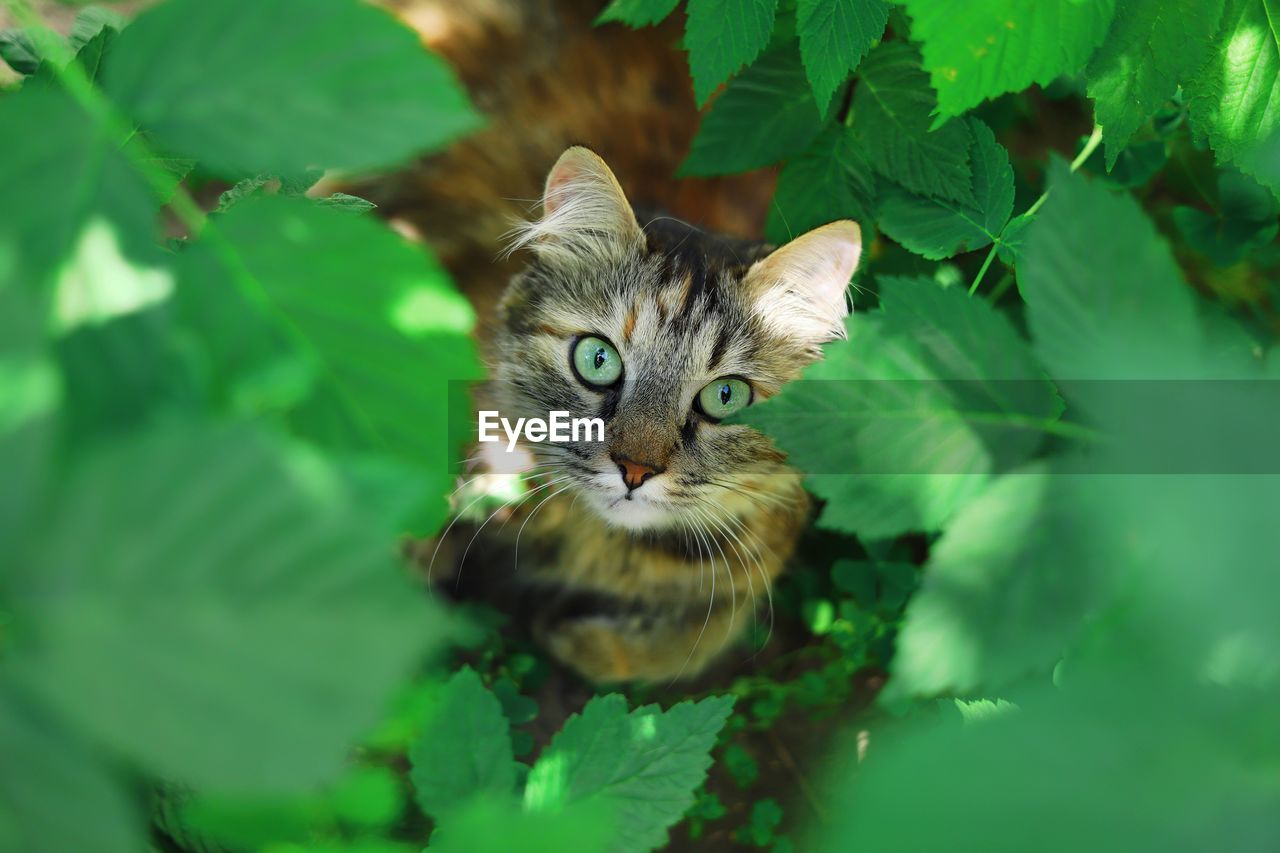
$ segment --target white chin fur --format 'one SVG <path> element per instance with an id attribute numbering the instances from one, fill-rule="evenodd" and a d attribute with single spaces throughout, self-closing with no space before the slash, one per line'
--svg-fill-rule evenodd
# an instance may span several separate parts
<path id="1" fill-rule="evenodd" d="M 629 500 L 621 495 L 602 495 L 594 492 L 584 496 L 591 509 L 608 524 L 633 531 L 662 530 L 672 527 L 676 524 L 677 517 L 670 509 L 647 498 L 636 491 Z"/>

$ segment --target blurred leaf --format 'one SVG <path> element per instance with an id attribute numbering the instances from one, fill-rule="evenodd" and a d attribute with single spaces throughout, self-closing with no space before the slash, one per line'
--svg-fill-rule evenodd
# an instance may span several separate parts
<path id="1" fill-rule="evenodd" d="M 1035 82 L 1045 87 L 1060 75 L 1078 73 L 1106 35 L 1116 0 L 1037 0 L 1032 4 L 1019 0 L 979 0 L 967 3 L 959 16 L 951 0 L 903 0 L 912 21 L 912 36 L 921 42 L 925 66 L 938 93 L 939 112 L 942 117 L 959 115 L 989 98 L 1027 88 Z"/>
<path id="2" fill-rule="evenodd" d="M 246 198 L 207 226 L 211 230 L 179 257 L 179 303 L 185 323 L 198 332 L 228 387 L 235 387 L 277 364 L 302 360 L 297 369 L 280 375 L 290 382 L 303 378 L 297 392 L 281 399 L 301 433 L 333 446 L 390 453 L 414 464 L 441 494 L 456 451 L 450 440 L 450 418 L 470 422 L 471 412 L 449 404 L 450 382 L 474 379 L 479 371 L 467 335 L 474 320 L 471 306 L 453 289 L 446 274 L 422 248 L 408 243 L 375 220 L 320 206 L 308 199 L 278 197 Z M 441 502 L 432 510 L 437 524 L 446 510 Z"/>
<path id="3" fill-rule="evenodd" d="M 6 487 L 0 490 L 0 538 L 8 547 L 0 550 L 0 574 L 6 563 L 23 552 L 23 539 L 30 534 L 31 520 L 48 489 L 63 396 L 61 377 L 49 352 L 42 312 L 33 296 L 0 276 L 0 471 L 4 471 Z"/>
<path id="4" fill-rule="evenodd" d="M 788 163 L 780 173 L 775 196 L 768 215 L 766 234 L 772 242 L 783 243 L 818 226 L 840 219 L 855 219 L 864 229 L 863 244 L 872 242 L 868 233 L 870 201 L 874 195 L 874 178 L 852 131 L 839 123 L 825 129 L 803 154 Z"/>
<path id="5" fill-rule="evenodd" d="M 357 766 L 347 773 L 334 788 L 330 795 L 335 815 L 345 824 L 364 829 L 377 829 L 390 827 L 400 819 L 404 811 L 406 800 L 399 776 L 391 768 L 379 766 Z"/>
<path id="6" fill-rule="evenodd" d="M 3 579 L 16 621 L 6 664 L 8 672 L 75 726 L 152 773 L 215 791 L 283 791 L 336 778 L 350 742 L 376 722 L 393 687 L 449 630 L 449 622 L 411 592 L 400 576 L 384 527 L 351 503 L 334 472 L 316 456 L 289 449 L 249 429 L 170 429 L 143 434 L 95 455 L 77 468 L 62 491 L 30 557 Z"/>
<path id="7" fill-rule="evenodd" d="M 759 766 L 755 759 L 737 743 L 731 743 L 723 750 L 722 761 L 725 768 L 738 787 L 745 789 L 754 784 L 759 779 Z"/>
<path id="8" fill-rule="evenodd" d="M 71 26 L 67 39 L 69 47 L 74 51 L 78 51 L 97 37 L 104 29 L 111 29 L 117 32 L 125 28 L 125 18 L 116 11 L 96 6 L 87 6 L 77 15 Z"/>
<path id="9" fill-rule="evenodd" d="M 1049 670 L 1064 654 L 1091 608 L 1105 602 L 1101 587 L 1104 574 L 1090 561 L 1077 559 L 1069 543 L 1082 524 L 1052 471 L 1037 466 L 1003 476 L 958 513 L 933 550 L 924 572 L 921 588 L 911 600 L 900 632 L 884 699 L 891 702 L 908 696 L 965 695 L 994 690 L 1029 672 Z"/>
<path id="10" fill-rule="evenodd" d="M 688 810 L 711 762 L 709 752 L 732 707 L 733 697 L 712 697 L 696 702 L 683 701 L 664 712 L 651 705 L 627 713 L 626 700 L 618 694 L 590 699 L 580 715 L 572 716 L 540 756 L 529 775 L 524 796 L 525 809 L 533 814 L 554 812 L 591 799 L 611 808 L 619 824 L 613 848 L 621 850 L 649 850 L 667 842 L 667 829 Z"/>
<path id="11" fill-rule="evenodd" d="M 731 83 L 704 115 L 688 156 L 680 168 L 680 175 L 714 175 L 735 173 L 770 165 L 803 151 L 821 130 L 821 121 L 800 61 L 793 49 L 785 48 L 767 54 Z"/>
<path id="12" fill-rule="evenodd" d="M 963 720 L 967 724 L 978 724 L 993 720 L 997 720 L 1004 715 L 1017 712 L 1019 707 L 1003 699 L 990 700 L 984 699 L 968 701 L 956 699 L 954 703 Z"/>
<path id="13" fill-rule="evenodd" d="M 58 340 L 54 348 L 65 391 L 65 418 L 66 438 L 83 446 L 116 434 L 123 429 L 138 428 L 176 411 L 196 412 L 204 408 L 197 367 L 176 337 L 171 315 L 161 308 L 125 314 L 111 322 L 81 326 Z"/>
<path id="14" fill-rule="evenodd" d="M 1113 148 L 1108 148 L 1106 155 L 1100 147 L 1083 164 L 1083 169 L 1118 187 L 1133 188 L 1147 184 L 1166 164 L 1169 156 L 1166 143 L 1162 139 L 1143 142 L 1126 144 L 1124 148 L 1113 154 Z"/>
<path id="15" fill-rule="evenodd" d="M 912 251 L 932 260 L 938 260 L 985 247 L 1000 239 L 1012 212 L 1014 197 L 1013 173 L 1007 153 L 986 125 L 975 119 L 968 119 L 972 139 L 969 157 L 973 172 L 972 203 L 918 196 L 892 183 L 885 183 L 876 205 L 879 225 L 886 234 Z"/>
<path id="16" fill-rule="evenodd" d="M 25 75 L 34 74 L 39 67 L 42 59 L 35 43 L 23 29 L 17 28 L 0 29 L 0 56 L 15 72 Z"/>
<path id="17" fill-rule="evenodd" d="M 364 213 L 375 209 L 377 205 L 365 199 L 345 193 L 335 193 L 317 200 L 322 205 L 352 213 Z"/>
<path id="18" fill-rule="evenodd" d="M 288 174 L 312 167 L 359 169 L 397 164 L 475 129 L 481 121 L 446 65 L 422 46 L 417 35 L 381 10 L 354 0 L 172 0 L 143 11 L 120 36 L 108 58 L 103 85 L 119 106 L 167 147 L 229 177 L 262 172 Z"/>
<path id="19" fill-rule="evenodd" d="M 418 803 L 425 813 L 438 820 L 445 819 L 468 802 L 487 796 L 497 798 L 514 795 L 516 779 L 509 724 L 496 697 L 482 684 L 477 674 L 469 668 L 463 668 L 452 677 L 442 694 L 431 718 L 409 752 L 413 768 L 411 775 Z"/>
<path id="20" fill-rule="evenodd" d="M 735 836 L 738 840 L 759 847 L 767 846 L 775 837 L 775 832 L 782 819 L 783 815 L 781 806 L 773 798 L 767 798 L 755 802 L 752 807 L 748 824 L 740 828 Z"/>
<path id="21" fill-rule="evenodd" d="M 1176 93 L 1179 85 L 1193 79 L 1209 55 L 1214 34 L 1222 14 L 1224 0 L 1195 0 L 1179 3 L 1176 12 L 1171 14 L 1169 5 L 1161 0 L 1127 0 L 1116 4 L 1115 19 L 1102 45 L 1090 61 L 1086 74 L 1089 95 L 1095 102 L 1097 124 L 1102 126 L 1108 171 L 1113 168 L 1119 155 L 1139 128 Z"/>
<path id="22" fill-rule="evenodd" d="M 1220 161 L 1233 162 L 1280 194 L 1280 122 L 1280 22 L 1280 10 L 1273 0 L 1227 0 L 1221 27 L 1213 43 L 1213 51 L 1207 63 L 1187 84 L 1192 125 L 1208 138 Z"/>
<path id="23" fill-rule="evenodd" d="M 55 727 L 47 715 L 0 685 L 0 751 L 6 758 L 0 765 L 0 848 L 7 850 L 93 850 L 105 853 L 133 853 L 146 847 L 145 824 L 122 781 L 69 732 Z"/>
<path id="24" fill-rule="evenodd" d="M 672 13 L 680 0 L 612 0 L 594 21 L 596 25 L 611 22 L 619 22 L 635 28 L 650 26 L 660 22 Z"/>
<path id="25" fill-rule="evenodd" d="M 618 834 L 607 803 L 595 798 L 552 812 L 522 812 L 513 804 L 502 798 L 481 798 L 465 806 L 433 834 L 429 850 L 444 853 L 562 853 L 567 850 L 586 853 L 634 849 L 629 838 Z"/>
<path id="26" fill-rule="evenodd" d="M 827 501 L 819 525 L 877 539 L 913 530 L 935 530 L 981 490 L 990 473 L 1017 464 L 1034 452 L 1058 415 L 1059 404 L 1026 347 L 1005 317 L 957 289 L 943 289 L 931 280 L 881 278 L 881 313 L 855 316 L 848 321 L 849 340 L 828 345 L 823 358 L 777 396 L 748 409 L 744 418 L 770 435 L 805 474 L 808 487 Z"/>
<path id="27" fill-rule="evenodd" d="M 1071 173 L 1057 160 L 1050 170 L 1049 199 L 1029 228 L 1019 268 L 1019 282 L 1025 300 L 1037 352 L 1055 379 L 1083 379 L 1188 377 L 1200 344 L 1191 295 L 1165 242 L 1129 195 L 1113 193 L 1100 184 Z"/>
<path id="28" fill-rule="evenodd" d="M 1175 206 L 1170 213 L 1188 245 L 1210 258 L 1218 266 L 1231 266 L 1253 251 L 1272 243 L 1280 229 L 1280 203 L 1264 188 L 1251 178 L 1228 168 L 1219 174 L 1218 195 L 1221 208 L 1220 215 L 1214 216 L 1187 206 Z"/>
<path id="29" fill-rule="evenodd" d="M 797 8 L 797 26 L 801 52 L 808 77 L 813 88 L 815 100 L 822 115 L 827 114 L 832 96 L 840 85 L 857 66 L 884 31 L 888 16 L 888 7 L 883 0 L 799 0 Z"/>
<path id="30" fill-rule="evenodd" d="M 689 55 L 689 63 L 697 104 L 703 105 L 720 85 L 743 66 L 753 63 L 768 43 L 773 29 L 778 0 L 688 0 L 685 45 Z"/>
<path id="31" fill-rule="evenodd" d="M 942 723 L 922 718 L 875 739 L 857 775 L 834 782 L 833 822 L 814 838 L 814 850 L 1029 850 L 1270 849 L 1280 842 L 1280 797 L 1272 781 L 1280 770 L 1280 743 L 1268 715 L 1278 698 L 1273 695 L 1226 696 L 1195 684 L 1173 690 L 1155 690 L 1141 671 L 1125 672 L 1112 680 L 1064 692 L 1046 686 L 1011 696 L 1022 709 L 972 726 L 955 717 Z M 913 819 L 902 819 L 903 792 L 910 792 Z M 855 759 L 848 753 L 838 767 L 850 766 Z"/>
<path id="32" fill-rule="evenodd" d="M 145 258 L 153 254 L 154 218 L 159 206 L 147 184 L 121 151 L 124 141 L 100 126 L 55 84 L 43 83 L 0 98 L 0 122 L 9 141 L 0 157 L 0 186 L 5 187 L 7 203 L 0 209 L 0 244 L 9 243 L 17 251 L 15 280 L 35 289 L 48 282 L 79 241 L 82 229 L 93 219 L 109 222 L 126 256 Z"/>
<path id="33" fill-rule="evenodd" d="M 868 158 L 880 173 L 918 194 L 971 203 L 973 199 L 973 175 L 970 164 L 970 152 L 973 146 L 969 125 L 963 122 L 949 122 L 931 131 L 936 105 L 936 97 L 921 66 L 916 49 L 902 42 L 885 42 L 873 51 L 862 65 L 854 101 L 857 128 L 863 140 Z"/>
<path id="34" fill-rule="evenodd" d="M 530 722 L 538 716 L 538 705 L 535 700 L 521 694 L 516 685 L 511 679 L 505 677 L 493 682 L 492 689 L 494 695 L 499 699 L 504 714 L 511 725 L 522 725 Z"/>

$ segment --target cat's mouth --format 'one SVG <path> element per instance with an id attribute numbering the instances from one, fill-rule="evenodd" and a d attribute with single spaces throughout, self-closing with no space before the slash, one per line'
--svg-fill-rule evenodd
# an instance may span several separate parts
<path id="1" fill-rule="evenodd" d="M 598 487 L 586 486 L 582 488 L 584 502 L 594 514 L 607 524 L 634 531 L 656 531 L 669 529 L 677 525 L 679 517 L 674 506 L 664 499 L 644 493 L 643 489 L 621 493 L 613 490 L 602 490 Z"/>

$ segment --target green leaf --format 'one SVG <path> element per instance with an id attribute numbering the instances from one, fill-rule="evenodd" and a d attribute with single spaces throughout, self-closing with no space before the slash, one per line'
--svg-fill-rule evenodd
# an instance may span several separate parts
<path id="1" fill-rule="evenodd" d="M 852 130 L 837 123 L 826 128 L 803 154 L 788 163 L 781 172 L 766 224 L 766 234 L 772 242 L 783 243 L 818 226 L 840 219 L 854 219 L 867 228 L 870 217 L 869 211 L 874 194 L 874 176 L 859 148 L 857 139 Z M 870 244 L 870 235 L 864 233 L 864 244 Z"/>
<path id="2" fill-rule="evenodd" d="M 1058 402 L 1024 344 L 1005 317 L 957 288 L 943 289 L 930 279 L 879 279 L 883 312 L 855 316 L 848 321 L 849 340 L 828 345 L 823 358 L 777 396 L 747 409 L 743 418 L 768 433 L 807 476 L 806 485 L 828 502 L 818 523 L 823 527 L 853 532 L 868 539 L 883 538 L 914 530 L 937 530 L 981 489 L 992 473 L 1018 464 L 1035 452 L 1059 411 Z"/>
<path id="3" fill-rule="evenodd" d="M 141 175 L 122 152 L 123 140 L 99 126 L 66 94 L 53 84 L 42 82 L 0 99 L 0 122 L 9 140 L 0 161 L 0 186 L 4 186 L 7 203 L 0 207 L 0 246 L 8 245 L 14 253 L 12 279 L 36 290 L 49 283 L 81 237 L 81 232 L 91 220 L 106 220 L 126 255 L 141 259 L 153 254 L 153 223 L 159 204 Z"/>
<path id="4" fill-rule="evenodd" d="M 178 258 L 178 302 L 184 319 L 210 353 L 227 397 L 249 392 L 247 399 L 271 399 L 291 412 L 291 420 L 302 433 L 327 443 L 392 454 L 412 463 L 437 486 L 443 484 L 454 458 L 449 421 L 470 420 L 471 412 L 449 404 L 450 385 L 475 378 L 479 370 L 467 335 L 473 322 L 472 308 L 453 288 L 444 270 L 420 247 L 407 243 L 377 220 L 318 205 L 305 198 L 263 197 L 244 199 L 207 226 L 206 233 Z M 251 388 L 266 379 L 267 398 Z M 444 506 L 434 509 L 437 521 L 443 518 Z"/>
<path id="5" fill-rule="evenodd" d="M 620 22 L 634 28 L 652 26 L 662 21 L 672 13 L 680 0 L 613 0 L 594 21 L 596 26 L 609 22 Z"/>
<path id="6" fill-rule="evenodd" d="M 997 251 L 999 257 L 1004 263 L 1012 265 L 1020 260 L 1025 240 L 1026 230 L 1035 219 L 1035 215 L 1027 212 L 1010 219 L 1001 233 Z"/>
<path id="7" fill-rule="evenodd" d="M 872 52 L 862 66 L 854 102 L 856 126 L 864 140 L 866 155 L 879 172 L 917 194 L 968 202 L 972 201 L 972 174 L 969 158 L 972 141 L 968 126 L 962 122 L 949 122 L 934 130 L 930 130 L 936 105 L 935 97 L 919 64 L 919 56 L 911 46 L 899 42 L 886 42 Z"/>
<path id="8" fill-rule="evenodd" d="M 801 53 L 807 74 L 813 89 L 815 100 L 825 117 L 832 97 L 840 85 L 859 64 L 884 31 L 888 17 L 888 5 L 882 0 L 799 0 L 797 11 L 797 26 Z"/>
<path id="9" fill-rule="evenodd" d="M 441 694 L 433 715 L 410 750 L 411 774 L 418 803 L 425 813 L 439 821 L 464 804 L 485 794 L 497 798 L 514 795 L 516 779 L 509 724 L 498 700 L 482 683 L 473 670 L 464 668 L 453 676 Z"/>
<path id="10" fill-rule="evenodd" d="M 958 115 L 992 97 L 1026 88 L 1034 83 L 1046 85 L 1059 76 L 1079 72 L 1106 35 L 1116 0 L 974 0 L 965 4 L 961 14 L 950 0 L 903 0 L 913 22 L 912 36 L 922 43 L 924 64 L 938 93 L 939 112 L 942 117 Z"/>
<path id="11" fill-rule="evenodd" d="M 1228 0 L 1210 58 L 1203 68 L 1186 83 L 1193 126 L 1207 136 L 1219 160 L 1234 163 L 1280 194 L 1280 5 L 1274 0 Z"/>
<path id="12" fill-rule="evenodd" d="M 1191 294 L 1167 245 L 1130 195 L 1112 193 L 1103 185 L 1069 173 L 1062 161 L 1055 161 L 1050 169 L 1049 198 L 1028 229 L 1019 268 L 1019 282 L 1038 354 L 1055 379 L 1166 378 L 1191 376 L 1200 338 Z"/>
<path id="13" fill-rule="evenodd" d="M 1115 19 L 1102 45 L 1092 59 L 1086 72 L 1089 96 L 1094 100 L 1097 122 L 1102 127 L 1108 169 L 1115 165 L 1118 156 L 1138 129 L 1175 94 L 1180 84 L 1190 81 L 1206 60 L 1223 10 L 1224 0 L 1195 0 L 1179 3 L 1175 12 L 1162 0 L 1128 0 L 1117 4 Z"/>
<path id="14" fill-rule="evenodd" d="M 1051 470 L 1035 465 L 1001 477 L 955 516 L 925 565 L 922 585 L 910 602 L 899 635 L 886 699 L 945 694 L 973 695 L 976 691 L 997 689 L 1027 673 L 1051 668 L 1065 653 L 1091 607 L 1099 602 L 1103 574 L 1087 560 L 1070 559 L 1070 540 L 1082 526 Z"/>
<path id="15" fill-rule="evenodd" d="M 730 174 L 767 166 L 803 151 L 820 131 L 822 124 L 800 61 L 793 48 L 784 48 L 767 54 L 731 83 L 704 116 L 688 156 L 680 168 L 680 175 L 711 175 Z"/>
<path id="16" fill-rule="evenodd" d="M 878 224 L 885 233 L 910 250 L 932 260 L 938 260 L 984 247 L 1000 239 L 1012 212 L 1014 197 L 1014 178 L 1008 155 L 987 126 L 975 118 L 966 122 L 970 129 L 972 141 L 969 154 L 973 175 L 972 204 L 919 196 L 894 184 L 886 183 L 877 201 Z"/>
<path id="17" fill-rule="evenodd" d="M 711 763 L 709 752 L 732 707 L 733 697 L 714 697 L 695 702 L 683 701 L 664 712 L 651 705 L 627 713 L 626 700 L 618 694 L 593 698 L 580 714 L 570 718 L 535 763 L 527 782 L 524 800 L 526 810 L 535 814 L 559 810 L 590 799 L 611 807 L 618 822 L 616 850 L 649 850 L 667 843 L 667 828 L 679 820 L 694 802 L 694 792 L 702 782 Z"/>
<path id="18" fill-rule="evenodd" d="M 48 351 L 47 328 L 39 302 L 24 289 L 9 283 L 0 274 L 0 470 L 4 471 L 8 488 L 0 490 L 0 539 L 9 545 L 0 556 L 0 573 L 7 561 L 22 553 L 24 539 L 30 535 L 31 519 L 47 492 L 61 418 L 60 407 L 64 396 L 60 375 Z"/>
<path id="19" fill-rule="evenodd" d="M 15 72 L 25 75 L 34 74 L 38 69 L 42 60 L 38 47 L 25 30 L 17 28 L 0 30 L 0 56 Z"/>
<path id="20" fill-rule="evenodd" d="M 688 0 L 685 41 L 696 100 L 701 107 L 721 84 L 745 65 L 753 63 L 770 41 L 779 0 Z"/>
<path id="21" fill-rule="evenodd" d="M 522 812 L 507 799 L 482 798 L 466 805 L 432 834 L 429 850 L 441 853 L 559 853 L 568 849 L 578 853 L 604 853 L 610 851 L 635 849 L 628 838 L 618 834 L 607 803 L 593 800 L 573 804 L 556 812 Z"/>
<path id="22" fill-rule="evenodd" d="M 247 792 L 286 791 L 333 780 L 342 771 L 351 742 L 377 722 L 393 689 L 451 629 L 449 622 L 405 582 L 394 555 L 389 526 L 353 503 L 337 473 L 319 458 L 248 429 L 181 428 L 175 425 L 124 440 L 79 464 L 52 501 L 31 553 L 3 577 L 3 594 L 16 622 L 5 660 L 7 674 L 68 723 L 151 774 L 211 790 Z"/>
<path id="23" fill-rule="evenodd" d="M 256 173 L 289 174 L 311 167 L 362 169 L 397 164 L 422 151 L 439 147 L 478 126 L 480 121 L 448 67 L 421 45 L 418 36 L 383 11 L 355 0 L 171 0 L 142 12 L 120 36 L 107 59 L 103 85 L 119 106 L 173 152 L 195 158 L 214 171 L 230 177 Z"/>
<path id="24" fill-rule="evenodd" d="M 131 853 L 147 848 L 145 824 L 124 783 L 71 733 L 56 728 L 45 712 L 7 690 L 0 690 L 0 751 L 6 758 L 0 766 L 0 848 L 7 850 L 93 850 L 108 853 Z"/>
<path id="25" fill-rule="evenodd" d="M 1160 688 L 1152 685 L 1150 674 L 1131 664 L 1109 681 L 1059 689 L 1047 683 L 1009 696 L 1022 710 L 970 725 L 956 715 L 918 715 L 871 744 L 876 757 L 836 784 L 828 799 L 833 818 L 813 844 L 818 851 L 956 849 L 958 839 L 981 839 L 971 847 L 1007 850 L 1165 850 L 1227 846 L 1272 845 L 1280 799 L 1270 782 L 1280 770 L 1280 741 L 1267 715 L 1278 699 L 1274 690 L 1228 692 L 1200 681 Z M 901 802 L 909 790 L 913 819 L 902 819 Z M 851 766 L 857 761 L 852 747 L 834 766 Z"/>
<path id="26" fill-rule="evenodd" d="M 1185 206 L 1174 207 L 1171 212 L 1175 223 L 1188 245 L 1206 255 L 1217 265 L 1228 266 L 1238 262 L 1251 252 L 1273 243 L 1280 226 L 1276 216 L 1280 213 L 1280 203 L 1264 188 L 1251 178 L 1228 168 L 1220 172 L 1218 180 L 1219 215 L 1212 216 L 1197 209 Z"/>
<path id="27" fill-rule="evenodd" d="M 76 17 L 68 35 L 68 45 L 74 51 L 78 51 L 98 36 L 105 28 L 119 32 L 125 28 L 125 19 L 120 13 L 97 6 L 85 7 Z"/>
<path id="28" fill-rule="evenodd" d="M 1108 147 L 1106 155 L 1100 147 L 1082 164 L 1082 170 L 1099 176 L 1114 186 L 1125 188 L 1139 187 L 1149 182 L 1167 163 L 1169 155 L 1165 141 L 1157 140 L 1128 144 L 1116 154 Z"/>
<path id="29" fill-rule="evenodd" d="M 375 209 L 377 205 L 367 200 L 354 195 L 338 192 L 317 200 L 321 205 L 351 213 L 365 213 Z"/>

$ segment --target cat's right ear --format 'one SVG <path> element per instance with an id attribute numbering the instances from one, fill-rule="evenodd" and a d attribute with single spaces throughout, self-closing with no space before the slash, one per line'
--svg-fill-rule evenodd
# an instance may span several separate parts
<path id="1" fill-rule="evenodd" d="M 642 246 L 645 238 L 632 209 L 613 173 L 600 157 L 585 147 L 575 146 L 566 150 L 549 171 L 542 200 L 542 218 L 515 229 L 509 251 L 514 251 L 527 246 L 544 258 L 612 257 L 621 249 L 628 250 Z"/>

